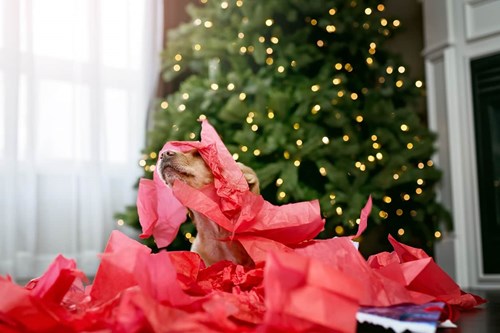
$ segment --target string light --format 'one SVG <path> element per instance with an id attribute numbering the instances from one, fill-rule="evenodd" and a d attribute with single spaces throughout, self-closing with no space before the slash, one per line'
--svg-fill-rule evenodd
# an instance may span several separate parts
<path id="1" fill-rule="evenodd" d="M 242 93 L 239 94 L 239 98 L 241 102 L 242 101 L 246 99 L 246 94 L 242 92 Z"/>
<path id="2" fill-rule="evenodd" d="M 273 36 L 272 38 L 271 36 L 271 41 L 273 44 L 277 44 L 279 43 L 279 39 L 277 37 Z"/>
<path id="3" fill-rule="evenodd" d="M 403 210 L 402 209 L 398 209 L 397 208 L 396 213 L 398 216 L 402 216 L 403 214 Z"/>
<path id="4" fill-rule="evenodd" d="M 299 130 L 300 128 L 300 124 L 298 123 L 294 123 L 293 126 L 294 131 L 295 130 Z"/>
<path id="5" fill-rule="evenodd" d="M 151 159 L 155 159 L 157 157 L 157 153 L 155 152 L 151 152 L 149 155 Z"/>
<path id="6" fill-rule="evenodd" d="M 348 142 L 350 139 L 348 135 L 343 135 L 343 140 L 344 142 Z"/>
<path id="7" fill-rule="evenodd" d="M 295 160 L 293 164 L 295 165 L 293 166 L 299 167 L 301 163 L 300 160 Z"/>
<path id="8" fill-rule="evenodd" d="M 282 192 L 279 192 L 278 196 L 280 200 L 284 199 L 286 197 L 286 193 L 284 191 L 280 191 Z"/>
<path id="9" fill-rule="evenodd" d="M 340 225 L 339 225 L 335 227 L 335 230 L 336 234 L 340 236 L 344 234 L 344 228 Z"/>
<path id="10" fill-rule="evenodd" d="M 161 101 L 160 107 L 165 110 L 166 109 L 167 109 L 169 105 L 167 101 L 163 101 L 162 103 Z"/>
<path id="11" fill-rule="evenodd" d="M 336 31 L 336 27 L 335 26 L 330 24 L 331 25 L 327 25 L 326 30 L 328 33 L 332 33 Z"/>
<path id="12" fill-rule="evenodd" d="M 255 149 L 253 152 L 254 156 L 258 156 L 262 153 L 261 152 L 259 149 Z"/>
<path id="13" fill-rule="evenodd" d="M 392 202 L 392 198 L 388 196 L 384 196 L 383 199 L 384 202 L 386 203 L 390 203 Z"/>
<path id="14" fill-rule="evenodd" d="M 440 231 L 435 231 L 434 236 L 434 237 L 438 239 L 438 237 L 439 239 L 442 235 Z"/>
<path id="15" fill-rule="evenodd" d="M 278 178 L 276 181 L 276 186 L 278 187 L 282 185 L 283 184 L 283 180 L 282 178 Z"/>
<path id="16" fill-rule="evenodd" d="M 175 60 L 177 61 L 181 61 L 182 59 L 182 55 L 180 54 L 176 54 L 174 57 Z"/>
<path id="17" fill-rule="evenodd" d="M 419 80 L 418 79 L 415 83 L 415 85 L 417 88 L 421 88 L 423 86 L 423 82 Z"/>
<path id="18" fill-rule="evenodd" d="M 265 22 L 266 26 L 270 27 L 271 26 L 272 26 L 274 22 L 273 19 L 267 19 Z"/>
<path id="19" fill-rule="evenodd" d="M 402 74 L 405 72 L 405 67 L 403 66 L 399 66 L 398 68 L 398 72 Z"/>
<path id="20" fill-rule="evenodd" d="M 269 119 L 273 119 L 275 115 L 273 111 L 271 110 L 270 110 L 267 115 Z"/>
<path id="21" fill-rule="evenodd" d="M 213 27 L 213 23 L 210 21 L 205 21 L 204 24 L 205 28 L 209 28 Z"/>
<path id="22" fill-rule="evenodd" d="M 372 13 L 372 9 L 370 8 L 366 8 L 365 11 L 364 11 L 366 15 L 371 15 Z"/>
<path id="23" fill-rule="evenodd" d="M 241 146 L 240 148 L 242 152 L 247 152 L 248 151 L 248 147 L 246 146 Z"/>
<path id="24" fill-rule="evenodd" d="M 311 110 L 311 112 L 313 115 L 316 114 L 320 111 L 321 107 L 321 106 L 317 104 L 313 106 Z"/>
<path id="25" fill-rule="evenodd" d="M 388 217 L 388 213 L 382 210 L 379 212 L 379 216 L 384 219 L 387 219 Z"/>
<path id="26" fill-rule="evenodd" d="M 328 137 L 324 136 L 322 139 L 322 141 L 324 144 L 328 144 L 330 141 Z"/>
<path id="27" fill-rule="evenodd" d="M 311 86 L 311 91 L 316 92 L 320 90 L 320 86 L 318 84 L 314 84 L 316 85 Z"/>
<path id="28" fill-rule="evenodd" d="M 211 89 L 215 91 L 218 90 L 219 87 L 218 84 L 214 83 L 212 83 L 210 87 L 211 87 Z"/>
<path id="29" fill-rule="evenodd" d="M 319 171 L 322 176 L 326 176 L 327 174 L 326 168 L 322 167 L 321 168 L 320 166 Z"/>
<path id="30" fill-rule="evenodd" d="M 173 66 L 173 70 L 177 72 L 180 71 L 181 67 L 180 65 L 176 64 Z"/>
<path id="31" fill-rule="evenodd" d="M 394 20 L 393 23 L 392 23 L 394 27 L 399 27 L 400 25 L 400 21 L 398 20 Z"/>
<path id="32" fill-rule="evenodd" d="M 392 66 L 388 66 L 386 69 L 386 73 L 388 74 L 392 74 L 393 72 L 393 67 Z"/>
<path id="33" fill-rule="evenodd" d="M 340 70 L 344 67 L 343 66 L 341 63 L 336 63 L 335 65 L 335 69 Z"/>
<path id="34" fill-rule="evenodd" d="M 336 14 L 336 9 L 335 8 L 331 8 L 330 10 L 329 8 L 329 14 L 332 16 Z"/>
<path id="35" fill-rule="evenodd" d="M 227 90 L 231 91 L 234 90 L 235 86 L 233 83 L 229 83 L 227 86 Z"/>
<path id="36" fill-rule="evenodd" d="M 343 214 L 343 211 L 341 207 L 337 207 L 336 210 L 337 215 L 339 215 L 339 216 Z"/>
<path id="37" fill-rule="evenodd" d="M 386 25 L 387 27 L 388 21 L 384 18 L 382 18 L 380 22 L 381 22 L 381 25 L 385 27 Z"/>
<path id="38" fill-rule="evenodd" d="M 223 1 L 220 6 L 221 6 L 222 9 L 227 9 L 229 5 L 228 2 L 224 1 Z"/>
<path id="39" fill-rule="evenodd" d="M 184 104 L 180 104 L 178 107 L 178 111 L 180 112 L 184 112 L 186 110 L 186 106 Z"/>
<path id="40" fill-rule="evenodd" d="M 140 166 L 143 167 L 146 165 L 146 161 L 144 160 L 140 160 L 139 163 Z"/>
<path id="41" fill-rule="evenodd" d="M 405 232 L 406 231 L 402 228 L 401 227 L 398 231 L 398 235 L 403 236 Z"/>

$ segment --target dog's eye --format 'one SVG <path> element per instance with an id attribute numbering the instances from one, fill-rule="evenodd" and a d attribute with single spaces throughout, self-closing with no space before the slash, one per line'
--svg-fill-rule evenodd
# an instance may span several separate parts
<path id="1" fill-rule="evenodd" d="M 194 149 L 190 151 L 187 153 L 194 157 L 201 157 L 200 152 L 199 154 L 198 150 Z"/>

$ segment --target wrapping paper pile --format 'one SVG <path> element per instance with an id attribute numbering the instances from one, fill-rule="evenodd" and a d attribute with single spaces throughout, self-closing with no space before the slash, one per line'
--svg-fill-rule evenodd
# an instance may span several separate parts
<path id="1" fill-rule="evenodd" d="M 0 277 L 0 332 L 292 332 L 356 332 L 356 314 L 360 306 L 389 306 L 399 304 L 422 304 L 436 300 L 446 302 L 447 308 L 442 319 L 455 319 L 460 310 L 472 308 L 486 301 L 477 296 L 466 293 L 423 251 L 400 243 L 388 236 L 395 251 L 380 253 L 366 260 L 359 254 L 352 240 L 364 231 L 371 206 L 370 198 L 362 211 L 357 235 L 326 240 L 312 240 L 324 226 L 317 200 L 276 207 L 249 191 L 245 180 L 235 162 L 213 128 L 205 121 L 202 125 L 202 140 L 198 142 L 168 142 L 163 149 L 189 150 L 196 148 L 214 173 L 214 183 L 200 190 L 194 189 L 177 180 L 170 190 L 155 176 L 154 180 L 141 180 L 137 204 L 144 237 L 154 236 L 159 248 L 168 245 L 176 235 L 179 227 L 186 217 L 186 207 L 202 213 L 231 232 L 231 240 L 240 241 L 255 263 L 253 267 L 244 267 L 224 260 L 207 267 L 196 253 L 184 251 L 151 253 L 150 249 L 116 230 L 111 234 L 92 285 L 77 268 L 75 261 L 58 256 L 43 275 L 24 286 L 17 285 L 8 277 Z"/>

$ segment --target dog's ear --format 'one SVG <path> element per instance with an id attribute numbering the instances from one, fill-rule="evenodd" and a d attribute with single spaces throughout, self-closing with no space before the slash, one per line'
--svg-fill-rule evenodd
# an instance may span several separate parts
<path id="1" fill-rule="evenodd" d="M 259 181 L 258 177 L 254 170 L 251 168 L 247 166 L 242 163 L 239 162 L 237 163 L 245 178 L 249 186 L 251 192 L 255 194 L 260 194 Z"/>

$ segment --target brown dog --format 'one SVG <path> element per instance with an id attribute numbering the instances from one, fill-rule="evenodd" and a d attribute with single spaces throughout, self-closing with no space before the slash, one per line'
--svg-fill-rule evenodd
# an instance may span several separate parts
<path id="1" fill-rule="evenodd" d="M 241 265 L 251 265 L 253 262 L 239 242 L 228 240 L 230 232 L 222 228 L 216 223 L 194 210 L 190 210 L 189 214 L 197 230 L 197 236 L 190 250 L 196 252 L 200 255 L 206 264 L 210 265 L 221 260 L 229 260 Z M 158 171 L 161 178 L 168 186 L 172 186 L 175 179 L 178 179 L 193 187 L 198 189 L 213 182 L 213 174 L 197 151 L 194 149 L 187 152 L 183 152 L 168 150 L 161 154 Z M 255 172 L 250 168 L 239 162 L 238 164 L 251 190 L 254 194 L 259 194 L 259 181 Z"/>

